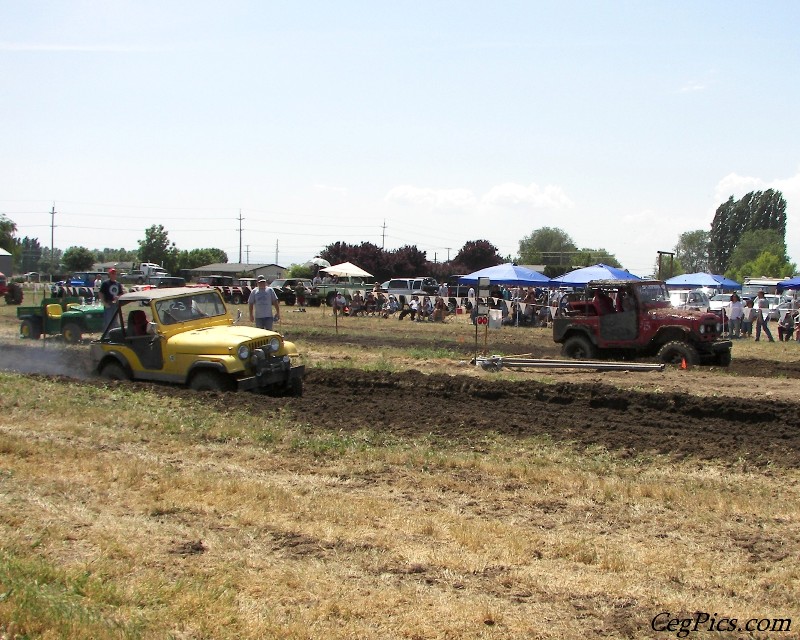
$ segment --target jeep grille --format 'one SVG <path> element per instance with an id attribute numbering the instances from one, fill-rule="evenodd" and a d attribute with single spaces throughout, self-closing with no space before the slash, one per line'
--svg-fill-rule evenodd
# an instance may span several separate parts
<path id="1" fill-rule="evenodd" d="M 269 337 L 256 339 L 249 342 L 248 345 L 253 352 L 255 349 L 264 348 L 264 352 L 268 354 L 270 353 L 268 346 L 272 336 Z"/>

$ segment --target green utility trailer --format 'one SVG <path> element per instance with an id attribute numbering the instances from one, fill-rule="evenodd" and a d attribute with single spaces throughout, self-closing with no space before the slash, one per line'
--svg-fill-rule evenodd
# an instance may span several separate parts
<path id="1" fill-rule="evenodd" d="M 44 334 L 56 335 L 60 334 L 66 342 L 75 344 L 81 342 L 84 333 L 100 333 L 104 328 L 104 309 L 102 305 L 86 305 L 80 297 L 65 297 L 63 298 L 45 298 L 38 306 L 21 306 L 17 308 L 17 315 L 20 322 L 20 336 L 25 339 L 38 339 Z"/>

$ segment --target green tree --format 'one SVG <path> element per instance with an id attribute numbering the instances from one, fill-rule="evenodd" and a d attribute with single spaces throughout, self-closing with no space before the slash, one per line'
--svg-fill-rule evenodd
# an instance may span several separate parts
<path id="1" fill-rule="evenodd" d="M 677 243 L 674 248 L 675 256 L 676 260 L 680 263 L 682 270 L 673 274 L 707 272 L 709 269 L 709 245 L 710 233 L 702 230 L 686 231 L 680 235 Z"/>
<path id="2" fill-rule="evenodd" d="M 204 249 L 195 249 L 188 251 L 180 251 L 178 257 L 178 269 L 192 269 L 211 264 L 222 263 L 228 263 L 227 253 L 219 249 L 209 248 Z"/>
<path id="3" fill-rule="evenodd" d="M 169 273 L 176 273 L 179 267 L 178 260 L 179 252 L 174 243 L 169 242 L 168 233 L 162 225 L 154 225 L 145 230 L 145 239 L 137 241 L 139 245 L 138 256 L 140 262 L 147 262 L 161 264 Z"/>
<path id="4" fill-rule="evenodd" d="M 52 251 L 48 248 L 43 251 L 37 271 L 43 274 L 47 274 L 51 276 L 62 274 L 61 259 L 63 253 L 61 249 L 55 248 Z"/>
<path id="5" fill-rule="evenodd" d="M 95 254 L 87 248 L 74 246 L 64 251 L 62 258 L 62 263 L 65 269 L 71 272 L 78 271 L 91 270 L 95 262 Z"/>
<path id="6" fill-rule="evenodd" d="M 30 238 L 26 236 L 20 241 L 20 271 L 24 273 L 38 270 L 43 251 L 38 239 L 34 238 Z"/>
<path id="7" fill-rule="evenodd" d="M 732 253 L 730 259 L 728 272 L 740 273 L 746 264 L 754 262 L 765 252 L 777 257 L 782 264 L 788 262 L 784 238 L 779 232 L 772 229 L 760 229 L 744 232 Z M 753 272 L 744 274 L 750 276 L 763 274 Z"/>
<path id="8" fill-rule="evenodd" d="M 136 250 L 105 248 L 101 250 L 96 249 L 94 251 L 97 263 L 112 263 L 129 262 L 133 263 L 138 261 L 138 254 Z"/>
<path id="9" fill-rule="evenodd" d="M 764 192 L 750 192 L 737 201 L 732 196 L 724 203 L 718 207 L 713 221 L 709 239 L 709 251 L 710 269 L 716 273 L 724 273 L 728 271 L 733 252 L 745 232 L 763 229 L 770 229 L 778 231 L 783 239 L 786 233 L 786 202 L 780 191 L 770 189 Z"/>
<path id="10" fill-rule="evenodd" d="M 780 256 L 768 251 L 764 251 L 753 260 L 742 265 L 739 270 L 731 270 L 725 273 L 726 276 L 739 282 L 743 282 L 744 278 L 750 276 L 754 275 L 773 278 L 783 278 L 792 275 L 796 270 L 796 265 L 788 262 Z"/>
<path id="11" fill-rule="evenodd" d="M 503 263 L 503 258 L 499 254 L 497 247 L 487 240 L 475 240 L 466 242 L 455 257 L 453 262 L 461 266 L 465 274 L 488 267 L 498 265 Z"/>
<path id="12" fill-rule="evenodd" d="M 0 214 L 0 247 L 10 253 L 14 254 L 18 247 L 15 237 L 17 229 L 17 225 L 4 214 Z"/>
<path id="13" fill-rule="evenodd" d="M 526 236 L 519 241 L 519 262 L 523 264 L 531 264 L 556 265 L 561 266 L 574 264 L 573 259 L 577 247 L 570 236 L 563 229 L 548 227 L 544 227 L 533 231 L 530 235 Z"/>

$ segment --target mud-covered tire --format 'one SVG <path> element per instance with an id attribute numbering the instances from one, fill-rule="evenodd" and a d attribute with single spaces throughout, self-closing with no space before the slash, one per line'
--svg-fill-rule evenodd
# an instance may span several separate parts
<path id="1" fill-rule="evenodd" d="M 732 359 L 731 349 L 726 349 L 716 355 L 715 361 L 716 365 L 723 367 L 729 367 L 731 363 Z"/>
<path id="2" fill-rule="evenodd" d="M 588 337 L 581 335 L 574 335 L 567 339 L 562 346 L 562 355 L 568 358 L 580 360 L 592 360 L 597 358 L 597 350 Z"/>
<path id="3" fill-rule="evenodd" d="M 68 322 L 62 326 L 62 336 L 65 342 L 72 344 L 77 344 L 81 342 L 82 338 L 82 330 L 80 326 L 73 322 Z"/>
<path id="4" fill-rule="evenodd" d="M 202 370 L 195 373 L 192 377 L 189 383 L 189 388 L 196 391 L 229 391 L 233 389 L 233 385 L 231 379 L 227 375 L 217 371 L 211 370 Z"/>
<path id="5" fill-rule="evenodd" d="M 674 341 L 666 343 L 662 346 L 658 353 L 658 360 L 666 364 L 681 365 L 685 360 L 686 366 L 697 366 L 700 362 L 700 357 L 695 347 L 687 342 L 681 341 Z"/>
<path id="6" fill-rule="evenodd" d="M 130 381 L 131 377 L 123 366 L 117 362 L 113 361 L 105 364 L 100 371 L 100 375 L 104 378 L 111 380 Z"/>
<path id="7" fill-rule="evenodd" d="M 42 334 L 40 325 L 32 319 L 25 319 L 21 322 L 20 329 L 20 336 L 24 339 L 29 339 L 38 340 Z"/>
<path id="8" fill-rule="evenodd" d="M 291 380 L 289 387 L 288 395 L 295 397 L 302 397 L 304 389 L 304 383 L 303 378 L 295 378 Z"/>

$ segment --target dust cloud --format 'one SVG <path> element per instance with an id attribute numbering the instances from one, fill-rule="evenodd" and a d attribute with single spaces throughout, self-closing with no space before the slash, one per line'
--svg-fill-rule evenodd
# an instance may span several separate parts
<path id="1" fill-rule="evenodd" d="M 0 342 L 0 370 L 28 374 L 33 373 L 37 374 L 66 376 L 78 379 L 89 379 L 90 375 L 90 366 L 85 352 L 51 340 L 41 340 L 24 345 L 5 342 Z"/>

